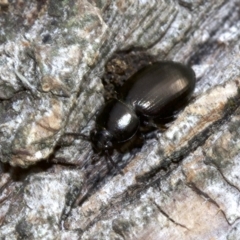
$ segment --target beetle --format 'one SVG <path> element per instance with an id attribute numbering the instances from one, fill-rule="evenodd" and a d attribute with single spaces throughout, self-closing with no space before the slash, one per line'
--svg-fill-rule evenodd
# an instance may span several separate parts
<path id="1" fill-rule="evenodd" d="M 159 119 L 167 118 L 172 116 L 184 106 L 189 100 L 194 90 L 196 82 L 195 72 L 189 67 L 180 63 L 171 61 L 167 61 L 163 62 L 157 62 L 140 70 L 127 80 L 120 89 L 117 98 L 110 99 L 100 110 L 96 118 L 96 126 L 90 133 L 90 140 L 96 152 L 103 152 L 109 155 L 109 150 L 116 148 L 117 145 L 122 144 L 132 139 L 140 130 L 142 125 L 146 124 L 153 125 L 152 123 Z"/>
<path id="2" fill-rule="evenodd" d="M 80 137 L 85 140 L 91 142 L 94 152 L 105 155 L 106 159 L 110 161 L 113 166 L 118 167 L 111 158 L 110 152 L 115 149 L 118 149 L 130 142 L 139 139 L 136 137 L 143 135 L 143 129 L 148 130 L 153 128 L 157 128 L 159 120 L 164 120 L 171 118 L 188 103 L 196 85 L 196 79 L 194 71 L 189 67 L 178 62 L 168 61 L 154 63 L 141 69 L 126 81 L 119 90 L 117 98 L 113 98 L 107 101 L 98 112 L 95 122 L 95 127 L 90 133 L 90 137 L 80 133 L 69 132 L 64 135 L 72 135 Z"/>
<path id="3" fill-rule="evenodd" d="M 117 98 L 113 98 L 106 102 L 97 114 L 95 122 L 95 127 L 90 133 L 90 137 L 80 133 L 64 133 L 71 135 L 79 136 L 92 143 L 93 149 L 97 152 L 105 154 L 106 159 L 110 161 L 113 166 L 118 169 L 121 174 L 124 174 L 113 161 L 110 154 L 110 151 L 117 148 L 117 146 L 125 143 L 133 139 L 141 129 L 142 125 L 151 125 L 155 126 L 153 123 L 160 119 L 165 119 L 171 117 L 184 106 L 189 100 L 194 90 L 196 82 L 195 72 L 191 68 L 178 62 L 167 61 L 163 62 L 157 62 L 143 68 L 136 73 L 125 82 L 119 90 Z M 61 223 L 68 217 L 68 212 L 63 212 L 61 219 Z M 82 203 L 88 196 L 88 193 L 81 198 L 78 204 Z M 73 205 L 72 201 L 69 205 Z"/>

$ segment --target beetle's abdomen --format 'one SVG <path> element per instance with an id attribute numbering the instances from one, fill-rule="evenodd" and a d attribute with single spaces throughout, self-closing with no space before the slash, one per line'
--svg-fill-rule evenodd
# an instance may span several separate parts
<path id="1" fill-rule="evenodd" d="M 138 129 L 139 125 L 139 120 L 137 116 L 134 111 L 127 106 L 127 105 L 116 99 L 113 99 L 108 101 L 100 111 L 97 117 L 96 122 L 98 126 L 97 127 L 102 129 L 106 129 L 114 138 L 117 142 L 121 142 L 125 141 L 129 139 L 135 134 Z"/>
<path id="2" fill-rule="evenodd" d="M 150 66 L 144 68 L 135 74 L 124 84 L 120 90 L 120 94 L 119 98 L 124 102 L 132 106 L 138 114 L 146 116 L 152 118 L 164 116 L 168 114 L 172 113 L 178 109 L 191 95 L 194 89 L 196 80 L 195 79 L 195 75 L 192 69 L 179 63 L 173 62 L 157 62 Z"/>

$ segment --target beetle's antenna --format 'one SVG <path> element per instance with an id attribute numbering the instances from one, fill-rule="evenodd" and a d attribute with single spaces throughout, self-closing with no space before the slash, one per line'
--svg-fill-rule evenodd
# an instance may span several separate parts
<path id="1" fill-rule="evenodd" d="M 80 133 L 71 132 L 67 132 L 63 134 L 65 135 L 69 135 L 73 136 L 78 137 L 89 142 L 91 142 L 90 137 L 87 135 Z"/>
<path id="2" fill-rule="evenodd" d="M 92 114 L 92 115 L 88 120 L 85 127 L 83 127 L 80 131 L 80 132 L 65 132 L 64 135 L 69 135 L 73 136 L 78 137 L 89 142 L 91 142 L 90 136 L 86 135 L 82 133 L 81 132 L 82 131 L 86 128 L 87 124 L 93 119 L 98 112 L 98 110 L 96 113 Z"/>
<path id="3" fill-rule="evenodd" d="M 117 169 L 118 172 L 122 175 L 123 175 L 123 173 L 121 169 L 119 167 L 113 160 L 111 156 L 112 155 L 110 155 L 108 150 L 106 150 L 104 151 L 105 155 L 106 157 L 107 155 L 106 159 L 109 160 L 109 161 L 114 168 Z"/>

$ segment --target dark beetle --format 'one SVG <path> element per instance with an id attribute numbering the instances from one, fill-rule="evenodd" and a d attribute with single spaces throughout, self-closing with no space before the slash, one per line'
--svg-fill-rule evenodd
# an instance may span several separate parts
<path id="1" fill-rule="evenodd" d="M 88 141 L 91 141 L 94 149 L 99 152 L 105 154 L 106 159 L 109 160 L 118 170 L 118 166 L 113 161 L 110 154 L 110 150 L 116 148 L 118 144 L 123 144 L 134 138 L 140 130 L 142 124 L 152 124 L 158 119 L 172 117 L 176 111 L 180 110 L 182 106 L 186 104 L 193 93 L 196 81 L 194 72 L 191 68 L 176 62 L 168 62 L 158 62 L 144 68 L 139 71 L 128 80 L 123 85 L 119 91 L 118 98 L 107 101 L 98 114 L 96 118 L 96 124 L 95 129 L 90 132 L 90 137 L 80 133 L 67 133 L 67 134 L 79 136 Z M 62 222 L 68 215 L 68 213 L 63 213 Z M 88 195 L 84 195 L 81 199 L 82 203 Z M 124 173 L 119 169 L 120 173 Z"/>
<path id="2" fill-rule="evenodd" d="M 117 144 L 120 144 L 132 139 L 139 130 L 140 125 L 144 122 L 151 122 L 157 119 L 171 116 L 185 104 L 189 99 L 194 90 L 196 81 L 194 72 L 191 68 L 176 62 L 172 62 L 158 62 L 144 68 L 137 72 L 128 80 L 123 85 L 119 91 L 118 99 L 112 99 L 105 103 L 105 104 L 97 116 L 95 129 L 90 133 L 90 139 L 95 150 L 107 153 L 109 149 L 114 149 Z"/>

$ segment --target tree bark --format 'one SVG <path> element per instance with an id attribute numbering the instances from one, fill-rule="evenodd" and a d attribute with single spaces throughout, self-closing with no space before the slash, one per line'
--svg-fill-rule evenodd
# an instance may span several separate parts
<path id="1" fill-rule="evenodd" d="M 226 1 L 158 0 L 147 1 L 139 0 L 98 0 L 38 1 L 0 0 L 0 150 L 1 170 L 0 239 L 187 239 L 239 239 L 240 227 L 238 221 L 240 214 L 240 184 L 239 177 L 240 121 L 239 94 L 240 78 L 239 43 L 240 33 L 239 0 Z M 132 149 L 124 153 L 114 151 L 111 156 L 118 168 L 110 167 L 104 156 L 95 155 L 90 142 L 64 133 L 69 132 L 79 133 L 89 136 L 89 131 L 95 127 L 95 115 L 104 102 L 104 98 L 114 96 L 114 89 L 144 65 L 163 60 L 177 61 L 191 66 L 196 73 L 197 83 L 194 95 L 188 104 L 167 127 L 165 131 L 158 132 L 154 138 L 146 139 L 142 147 Z"/>

